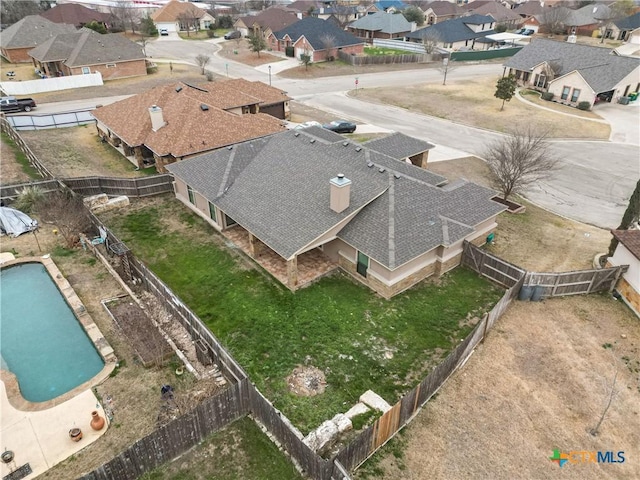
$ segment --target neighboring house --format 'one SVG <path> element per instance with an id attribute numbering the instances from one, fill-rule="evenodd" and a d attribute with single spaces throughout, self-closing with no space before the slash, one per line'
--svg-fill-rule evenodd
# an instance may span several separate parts
<path id="1" fill-rule="evenodd" d="M 417 28 L 415 22 L 409 22 L 402 14 L 391 14 L 383 12 L 376 12 L 365 16 L 348 25 L 347 29 L 356 36 L 364 39 L 370 42 L 375 38 L 387 39 L 402 38 Z"/>
<path id="2" fill-rule="evenodd" d="M 110 34 L 100 34 L 88 28 L 84 28 L 74 33 L 59 34 L 43 43 L 29 52 L 35 67 L 49 77 L 79 75 L 100 72 L 104 80 L 110 80 L 147 74 L 145 56 L 141 46 L 118 33 Z"/>
<path id="3" fill-rule="evenodd" d="M 476 7 L 477 2 L 472 2 L 465 7 L 470 14 L 489 15 L 495 20 L 497 25 L 505 25 L 509 29 L 513 29 L 521 22 L 522 18 L 513 10 L 504 6 L 500 3 L 494 1 L 490 1 Z"/>
<path id="4" fill-rule="evenodd" d="M 33 48 L 49 40 L 59 34 L 77 32 L 75 25 L 55 23 L 38 15 L 31 15 L 25 17 L 14 24 L 8 27 L 0 33 L 0 52 L 2 56 L 10 62 L 14 63 L 31 62 L 32 60 L 28 53 Z"/>
<path id="5" fill-rule="evenodd" d="M 311 16 L 325 20 L 331 20 L 339 26 L 344 26 L 358 19 L 361 15 L 361 9 L 355 6 L 345 5 L 336 5 L 328 7 L 321 7 L 317 8 L 311 12 Z"/>
<path id="6" fill-rule="evenodd" d="M 619 20 L 616 20 L 608 24 L 605 33 L 605 38 L 609 38 L 627 42 L 634 42 L 640 45 L 640 35 L 633 36 L 633 32 L 640 32 L 640 12 L 639 12 Z"/>
<path id="7" fill-rule="evenodd" d="M 573 34 L 587 36 L 592 36 L 595 31 L 598 31 L 604 22 L 608 22 L 612 15 L 610 7 L 603 4 L 589 4 L 577 10 L 571 10 L 569 16 L 564 22 L 568 33 Z"/>
<path id="8" fill-rule="evenodd" d="M 611 101 L 634 91 L 640 91 L 640 58 L 618 56 L 611 49 L 538 38 L 534 40 L 509 59 L 504 64 L 515 77 L 521 85 L 543 91 L 548 91 L 554 94 L 554 101 L 575 106 L 579 103 L 585 101 L 592 105 L 598 101 Z"/>
<path id="9" fill-rule="evenodd" d="M 208 29 L 211 24 L 215 24 L 215 19 L 203 9 L 199 8 L 193 4 L 188 2 L 181 2 L 177 0 L 171 0 L 161 8 L 153 13 L 151 17 L 155 24 L 158 30 L 165 29 L 169 32 L 204 30 Z"/>
<path id="10" fill-rule="evenodd" d="M 535 0 L 531 0 L 526 2 L 518 4 L 514 9 L 514 12 L 518 14 L 522 19 L 524 19 L 538 15 L 543 13 L 543 7 L 540 2 Z"/>
<path id="11" fill-rule="evenodd" d="M 299 20 L 295 14 L 284 10 L 278 7 L 271 7 L 255 15 L 239 17 L 234 24 L 235 30 L 240 31 L 243 37 L 259 35 L 266 39 L 272 32 L 280 30 Z"/>
<path id="12" fill-rule="evenodd" d="M 428 4 L 424 11 L 426 25 L 433 25 L 448 20 L 457 18 L 463 15 L 464 11 L 455 3 L 441 0 L 437 0 Z"/>
<path id="13" fill-rule="evenodd" d="M 460 264 L 464 239 L 483 245 L 488 234 L 496 228 L 496 216 L 506 208 L 491 199 L 496 192 L 466 181 L 447 186 L 445 178 L 405 162 L 406 156 L 427 151 L 432 144 L 399 134 L 360 145 L 318 126 L 300 130 L 293 130 L 236 145 L 168 166 L 175 179 L 175 196 L 216 228 L 243 245 L 248 254 L 270 271 L 278 270 L 282 275 L 276 275 L 290 290 L 297 290 L 304 283 L 302 271 L 310 268 L 309 263 L 320 257 L 334 268 L 342 269 L 386 298 L 390 298 L 432 275 L 441 275 Z"/>
<path id="14" fill-rule="evenodd" d="M 258 82 L 236 79 L 195 86 L 180 82 L 157 87 L 126 99 L 95 109 L 92 113 L 97 121 L 98 134 L 127 157 L 138 169 L 155 164 L 157 172 L 164 172 L 166 165 L 201 153 L 279 132 L 284 129 L 281 120 L 262 112 L 261 105 L 265 105 L 265 111 L 288 111 L 289 97 L 280 90 Z"/>
<path id="15" fill-rule="evenodd" d="M 397 0 L 381 0 L 373 3 L 373 7 L 374 7 L 372 11 L 385 12 L 391 13 L 400 12 L 409 7 L 409 5 L 401 1 Z"/>
<path id="16" fill-rule="evenodd" d="M 477 15 L 471 15 L 438 23 L 415 31 L 406 36 L 409 40 L 419 43 L 426 41 L 431 41 L 438 47 L 456 51 L 461 49 L 466 50 L 473 49 L 478 41 L 489 35 L 494 33 L 495 20 L 491 16 Z M 487 47 L 492 42 L 487 42 Z"/>
<path id="17" fill-rule="evenodd" d="M 55 23 L 75 25 L 77 28 L 81 28 L 87 24 L 94 21 L 108 28 L 111 20 L 111 15 L 106 13 L 100 12 L 75 3 L 68 3 L 64 4 L 60 4 L 39 14 L 41 16 Z"/>
<path id="18" fill-rule="evenodd" d="M 303 54 L 311 55 L 311 62 L 316 62 L 326 60 L 330 57 L 336 57 L 338 51 L 356 55 L 363 54 L 365 44 L 363 40 L 343 30 L 331 22 L 312 17 L 307 17 L 279 31 L 272 33 L 268 39 L 271 49 L 279 51 L 285 51 L 287 47 L 293 47 L 295 57 L 300 59 Z"/>
<path id="19" fill-rule="evenodd" d="M 617 290 L 627 305 L 633 310 L 636 315 L 640 317 L 640 230 L 636 229 L 628 230 L 612 230 L 611 233 L 619 242 L 613 256 L 608 258 L 607 262 L 608 266 L 615 266 L 628 265 L 629 267 L 619 280 L 616 286 Z"/>

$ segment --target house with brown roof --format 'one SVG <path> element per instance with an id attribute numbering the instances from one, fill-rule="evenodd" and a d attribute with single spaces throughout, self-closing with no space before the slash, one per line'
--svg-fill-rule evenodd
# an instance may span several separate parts
<path id="1" fill-rule="evenodd" d="M 266 39 L 272 32 L 278 31 L 298 21 L 298 17 L 293 13 L 278 7 L 272 7 L 253 15 L 239 17 L 234 24 L 235 30 L 240 31 L 243 37 L 259 35 Z"/>
<path id="2" fill-rule="evenodd" d="M 466 181 L 447 184 L 447 179 L 417 165 L 426 165 L 417 159 L 434 145 L 399 133 L 361 144 L 318 126 L 299 130 L 292 130 L 244 142 L 168 165 L 167 170 L 173 174 L 176 197 L 223 234 L 289 289 L 295 291 L 334 270 L 340 269 L 386 298 L 392 297 L 432 275 L 439 276 L 460 264 L 464 240 L 482 245 L 496 226 L 496 216 L 506 208 L 491 199 L 496 192 Z"/>
<path id="3" fill-rule="evenodd" d="M 100 23 L 107 29 L 111 20 L 111 15 L 74 3 L 66 3 L 64 4 L 59 4 L 52 8 L 41 13 L 41 16 L 55 23 L 68 24 L 74 25 L 78 28 L 81 28 L 87 24 L 94 21 Z"/>
<path id="4" fill-rule="evenodd" d="M 633 310 L 636 315 L 640 317 L 640 229 L 631 229 L 627 230 L 612 230 L 613 237 L 619 241 L 613 255 L 607 259 L 607 266 L 613 266 L 628 265 L 629 267 L 619 280 L 616 286 L 617 290 L 627 305 Z"/>
<path id="5" fill-rule="evenodd" d="M 454 19 L 459 17 L 465 12 L 454 3 L 442 0 L 438 0 L 428 4 L 423 10 L 425 15 L 425 22 L 427 25 L 431 25 L 451 19 Z"/>
<path id="6" fill-rule="evenodd" d="M 49 77 L 79 75 L 99 72 L 104 80 L 110 80 L 147 74 L 145 56 L 141 46 L 118 33 L 110 34 L 100 34 L 86 27 L 73 33 L 59 34 L 29 51 L 29 55 L 32 59 L 35 67 Z"/>
<path id="7" fill-rule="evenodd" d="M 0 54 L 11 63 L 27 62 L 31 62 L 32 60 L 28 53 L 33 48 L 49 40 L 59 34 L 77 32 L 75 25 L 55 23 L 39 15 L 31 15 L 25 17 L 1 32 L 0 33 Z"/>
<path id="8" fill-rule="evenodd" d="M 522 21 L 522 17 L 512 9 L 506 7 L 501 3 L 494 1 L 490 1 L 482 4 L 478 2 L 473 2 L 464 6 L 464 9 L 471 14 L 488 15 L 494 18 L 498 25 L 504 25 L 509 29 L 513 29 Z"/>
<path id="9" fill-rule="evenodd" d="M 140 169 L 154 164 L 158 172 L 164 172 L 167 165 L 201 153 L 229 146 L 239 142 L 271 135 L 285 129 L 281 120 L 264 112 L 288 114 L 289 99 L 283 91 L 258 82 L 236 79 L 195 86 L 181 82 L 157 87 L 145 92 L 97 109 L 93 111 L 99 136 L 117 149 Z"/>
<path id="10" fill-rule="evenodd" d="M 151 15 L 151 17 L 158 30 L 165 29 L 169 32 L 190 31 L 204 30 L 208 29 L 210 25 L 215 23 L 215 19 L 205 10 L 200 8 L 189 2 L 181 2 L 177 0 L 172 0 Z"/>

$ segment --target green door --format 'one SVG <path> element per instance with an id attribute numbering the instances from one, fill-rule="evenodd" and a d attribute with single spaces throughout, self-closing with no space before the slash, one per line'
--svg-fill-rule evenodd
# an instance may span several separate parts
<path id="1" fill-rule="evenodd" d="M 366 277 L 367 275 L 367 270 L 369 266 L 369 257 L 362 253 L 363 252 L 358 252 L 357 259 L 357 271 L 361 276 Z"/>

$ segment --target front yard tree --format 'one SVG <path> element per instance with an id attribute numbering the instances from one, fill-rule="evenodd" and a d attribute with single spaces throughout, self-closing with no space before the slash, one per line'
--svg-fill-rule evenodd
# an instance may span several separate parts
<path id="1" fill-rule="evenodd" d="M 402 13 L 405 18 L 408 22 L 415 22 L 417 26 L 421 26 L 424 24 L 425 16 L 423 11 L 419 7 L 415 6 L 411 6 L 405 9 L 404 9 Z"/>
<path id="2" fill-rule="evenodd" d="M 263 36 L 259 33 L 248 36 L 248 40 L 249 46 L 251 51 L 255 52 L 260 58 L 260 52 L 266 49 L 267 44 Z"/>
<path id="3" fill-rule="evenodd" d="M 559 168 L 558 159 L 549 151 L 548 133 L 540 134 L 530 127 L 523 129 L 517 129 L 491 144 L 485 152 L 484 157 L 490 169 L 494 186 L 502 193 L 502 198 L 506 201 L 511 194 L 520 192 L 533 183 L 551 176 Z"/>
<path id="4" fill-rule="evenodd" d="M 322 45 L 327 52 L 327 61 L 333 61 L 335 58 L 335 54 L 334 50 L 336 46 L 336 39 L 334 35 L 328 34 L 324 34 L 319 39 Z"/>
<path id="5" fill-rule="evenodd" d="M 440 35 L 433 29 L 427 27 L 426 31 L 422 37 L 422 42 L 426 54 L 429 55 L 433 54 L 437 46 L 441 41 Z"/>
<path id="6" fill-rule="evenodd" d="M 304 53 L 300 55 L 300 59 L 301 63 L 305 66 L 305 70 L 308 70 L 308 65 L 312 63 L 312 58 L 308 51 L 306 49 Z"/>
<path id="7" fill-rule="evenodd" d="M 561 5 L 553 7 L 545 7 L 541 16 L 542 20 L 542 23 L 551 34 L 563 34 L 566 28 L 565 22 L 568 20 L 572 11 L 568 8 Z"/>
<path id="8" fill-rule="evenodd" d="M 210 56 L 204 54 L 200 54 L 195 57 L 196 64 L 201 68 L 201 74 L 204 75 L 205 73 L 205 68 L 206 66 L 209 62 L 211 58 Z"/>
<path id="9" fill-rule="evenodd" d="M 84 27 L 95 31 L 98 33 L 102 34 L 106 34 L 107 30 L 103 24 L 96 21 L 92 21 L 84 25 Z"/>
<path id="10" fill-rule="evenodd" d="M 502 99 L 501 112 L 504 108 L 505 101 L 510 101 L 514 95 L 517 85 L 515 77 L 512 75 L 508 75 L 510 76 L 503 77 L 499 79 L 496 85 L 496 91 L 494 95 L 497 98 Z"/>
<path id="11" fill-rule="evenodd" d="M 140 31 L 143 36 L 150 37 L 154 37 L 158 35 L 158 31 L 156 27 L 154 22 L 148 14 L 147 16 L 142 19 L 140 23 Z"/>

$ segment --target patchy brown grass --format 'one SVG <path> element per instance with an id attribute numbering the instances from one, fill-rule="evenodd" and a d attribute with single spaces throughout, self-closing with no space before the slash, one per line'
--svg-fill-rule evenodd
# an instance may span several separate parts
<path id="1" fill-rule="evenodd" d="M 549 131 L 550 136 L 558 138 L 581 138 L 607 140 L 610 134 L 610 127 L 606 124 L 578 118 L 572 118 L 546 111 L 519 101 L 515 98 L 505 104 L 504 110 L 501 110 L 502 101 L 494 97 L 495 89 L 495 77 L 491 76 L 469 80 L 454 80 L 445 85 L 424 84 L 405 87 L 401 89 L 391 88 L 360 89 L 357 96 L 362 100 L 394 105 L 409 110 L 465 124 L 502 132 L 508 132 L 516 126 L 529 126 L 542 131 Z"/>
<path id="2" fill-rule="evenodd" d="M 259 54 L 255 52 L 251 51 L 249 43 L 247 39 L 233 39 L 220 44 L 219 56 L 251 66 L 257 66 L 284 60 L 282 57 L 269 54 L 267 50 L 261 51 Z"/>
<path id="3" fill-rule="evenodd" d="M 90 176 L 134 177 L 143 176 L 143 172 L 135 170 L 135 166 L 110 145 L 101 142 L 94 125 L 34 131 L 23 131 L 19 133 L 39 160 L 45 164 L 54 175 L 63 178 Z"/>
<path id="4" fill-rule="evenodd" d="M 27 182 L 31 179 L 28 174 L 24 172 L 22 167 L 16 160 L 14 151 L 3 139 L 0 143 L 0 176 L 2 183 L 6 185 Z"/>

